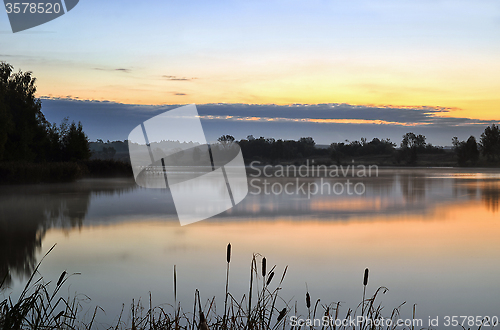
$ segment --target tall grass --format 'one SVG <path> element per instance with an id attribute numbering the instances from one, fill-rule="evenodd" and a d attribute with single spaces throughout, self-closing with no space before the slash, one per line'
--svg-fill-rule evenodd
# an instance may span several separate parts
<path id="1" fill-rule="evenodd" d="M 174 283 L 173 287 L 175 304 L 170 312 L 168 307 L 153 307 L 151 293 L 146 307 L 141 300 L 133 300 L 129 308 L 129 317 L 123 314 L 127 309 L 122 304 L 122 310 L 115 324 L 105 329 L 149 330 L 162 329 L 202 330 L 215 329 L 219 330 L 238 329 L 258 330 L 301 329 L 290 324 L 290 316 L 312 319 L 326 317 L 339 320 L 341 313 L 341 303 L 320 304 L 319 298 L 313 306 L 308 288 L 305 295 L 305 306 L 308 312 L 307 316 L 298 315 L 299 302 L 286 301 L 279 294 L 287 273 L 288 266 L 283 269 L 279 282 L 274 281 L 276 266 L 268 270 L 268 259 L 256 254 L 252 258 L 250 270 L 250 292 L 237 300 L 228 290 L 229 274 L 229 266 L 231 259 L 231 245 L 227 246 L 226 257 L 227 266 L 226 275 L 226 293 L 224 301 L 224 314 L 220 315 L 216 311 L 215 297 L 203 301 L 201 293 L 196 289 L 191 311 L 184 310 L 181 302 L 177 302 L 177 267 L 174 266 Z M 78 298 L 62 298 L 59 293 L 69 277 L 66 271 L 62 272 L 51 291 L 51 282 L 45 283 L 42 278 L 35 280 L 42 258 L 16 302 L 9 297 L 0 303 L 0 329 L 45 329 L 76 329 L 81 330 L 100 329 L 95 323 L 96 315 L 103 312 L 98 306 L 91 313 L 82 315 L 82 305 Z M 377 297 L 388 290 L 384 287 L 378 288 L 370 298 L 364 298 L 369 277 L 366 269 L 363 281 L 363 302 L 354 309 L 346 309 L 344 318 L 355 318 L 359 310 L 368 321 L 383 318 L 396 320 L 399 316 L 401 306 L 394 308 L 389 316 L 382 314 L 383 307 L 376 303 Z M 309 324 L 306 328 L 326 330 L 394 330 L 397 326 L 376 326 L 372 323 L 366 322 L 360 327 L 353 327 L 349 325 L 336 325 L 332 323 L 328 326 Z M 260 271 L 257 267 L 259 259 L 261 264 Z M 414 308 L 412 317 L 416 317 Z M 44 257 L 53 249 L 53 246 Z M 262 288 L 258 287 L 262 282 Z"/>
<path id="2" fill-rule="evenodd" d="M 41 263 L 45 257 L 56 246 L 54 245 L 47 253 L 37 265 L 16 302 L 14 303 L 10 297 L 0 303 L 0 328 L 3 329 L 75 329 L 75 324 L 77 320 L 76 315 L 79 308 L 79 303 L 77 299 L 64 298 L 59 296 L 59 292 L 69 277 L 65 271 L 62 272 L 53 290 L 49 290 L 49 283 L 43 283 L 42 278 L 36 279 L 35 278 Z"/>

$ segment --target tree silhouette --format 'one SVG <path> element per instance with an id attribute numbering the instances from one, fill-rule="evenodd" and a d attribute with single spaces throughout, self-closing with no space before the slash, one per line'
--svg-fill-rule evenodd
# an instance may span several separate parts
<path id="1" fill-rule="evenodd" d="M 487 157 L 489 161 L 496 160 L 500 155 L 500 128 L 493 124 L 493 125 L 486 127 L 484 131 L 481 135 L 480 141 L 482 154 Z"/>
<path id="2" fill-rule="evenodd" d="M 478 146 L 476 140 L 474 136 L 470 136 L 467 141 L 459 141 L 457 137 L 453 137 L 452 141 L 457 158 L 458 163 L 460 166 L 464 166 L 468 164 L 474 165 L 479 159 L 479 151 Z"/>
<path id="3" fill-rule="evenodd" d="M 229 135 L 224 135 L 220 137 L 216 140 L 224 147 L 230 146 L 233 142 L 234 144 L 235 138 L 233 136 Z"/>
<path id="4" fill-rule="evenodd" d="M 36 152 L 39 150 L 44 150 L 43 146 L 46 142 L 45 135 L 45 131 L 48 124 L 41 111 L 41 103 L 39 99 L 35 97 L 36 88 L 35 83 L 36 79 L 31 76 L 31 72 L 19 72 L 12 75 L 13 67 L 5 62 L 0 62 L 0 117 L 2 117 L 2 131 L 0 138 L 0 149 L 2 152 L 2 158 L 9 160 L 23 160 L 30 161 L 37 160 L 43 156 L 43 152 Z"/>
<path id="5" fill-rule="evenodd" d="M 406 158 L 409 164 L 415 164 L 417 160 L 418 156 L 418 152 L 425 150 L 426 142 L 426 137 L 422 135 L 417 135 L 411 132 L 407 132 L 403 137 L 401 144 L 401 150 L 403 154 L 404 158 Z"/>
<path id="6" fill-rule="evenodd" d="M 50 124 L 45 118 L 41 110 L 42 106 L 40 99 L 35 97 L 36 87 L 36 81 L 31 72 L 24 72 L 13 73 L 13 67 L 8 63 L 0 62 L 0 160 L 11 161 L 45 162 L 50 161 L 86 160 L 90 157 L 89 143 L 81 124 L 69 123 L 66 117 L 59 127 L 55 124 Z"/>
<path id="7" fill-rule="evenodd" d="M 76 160 L 84 160 L 88 159 L 91 155 L 88 142 L 88 138 L 83 131 L 82 125 L 79 121 L 78 125 L 72 122 L 70 126 L 66 135 L 62 138 L 63 144 L 63 153 L 65 160 L 75 161 Z"/>

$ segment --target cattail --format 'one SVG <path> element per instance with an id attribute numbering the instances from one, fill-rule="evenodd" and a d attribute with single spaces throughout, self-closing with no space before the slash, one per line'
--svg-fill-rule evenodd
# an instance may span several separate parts
<path id="1" fill-rule="evenodd" d="M 362 309 L 362 315 L 364 314 L 365 308 L 365 301 L 366 287 L 368 283 L 368 278 L 369 270 L 367 267 L 364 272 L 363 285 L 363 292 Z"/>
<path id="2" fill-rule="evenodd" d="M 289 266 L 286 266 L 283 273 L 280 281 L 280 286 L 283 281 L 287 271 L 288 267 Z"/>
<path id="3" fill-rule="evenodd" d="M 177 301 L 177 278 L 176 269 L 176 265 L 174 265 L 173 272 L 174 288 L 174 299 L 176 303 Z"/>
<path id="4" fill-rule="evenodd" d="M 209 329 L 203 311 L 200 311 L 200 320 L 199 329 L 202 330 L 207 330 Z"/>
<path id="5" fill-rule="evenodd" d="M 227 260 L 226 278 L 226 282 L 224 308 L 224 313 L 223 318 L 224 328 L 226 325 L 227 303 L 228 296 L 228 292 L 229 272 L 230 267 L 231 251 L 231 245 L 232 244 L 228 243 L 227 247 L 226 262 Z"/>
<path id="6" fill-rule="evenodd" d="M 56 286 L 59 286 L 62 282 L 66 274 L 66 271 L 63 271 L 59 278 Z"/>
<path id="7" fill-rule="evenodd" d="M 262 260 L 262 276 L 265 277 L 266 275 L 266 264 L 267 262 L 265 256 Z"/>
<path id="8" fill-rule="evenodd" d="M 277 319 L 277 323 L 279 323 L 285 316 L 287 311 L 286 308 L 283 308 L 280 312 Z"/>
<path id="9" fill-rule="evenodd" d="M 274 276 L 274 272 L 273 270 L 270 274 L 266 283 L 266 286 L 268 286 L 272 280 Z"/>
<path id="10" fill-rule="evenodd" d="M 309 292 L 306 292 L 306 305 L 308 309 L 311 307 L 311 301 L 310 297 Z"/>

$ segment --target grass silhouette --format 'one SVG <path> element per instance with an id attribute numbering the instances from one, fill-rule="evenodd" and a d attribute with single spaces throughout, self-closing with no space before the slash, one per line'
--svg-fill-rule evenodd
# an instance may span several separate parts
<path id="1" fill-rule="evenodd" d="M 199 291 L 195 290 L 194 303 L 187 311 L 175 297 L 175 305 L 152 306 L 151 292 L 147 303 L 133 300 L 129 308 L 130 316 L 124 317 L 125 303 L 115 324 L 104 329 L 142 330 L 169 329 L 182 330 L 207 329 L 268 329 L 272 330 L 279 329 L 386 330 L 396 329 L 395 321 L 399 318 L 401 305 L 393 309 L 389 316 L 382 314 L 383 307 L 375 302 L 378 296 L 388 291 L 386 287 L 379 287 L 370 298 L 364 298 L 368 278 L 366 269 L 363 278 L 363 301 L 353 309 L 349 308 L 341 315 L 341 303 L 320 304 L 320 298 L 313 303 L 307 289 L 305 302 L 308 312 L 307 316 L 298 315 L 298 302 L 285 301 L 279 294 L 289 266 L 284 268 L 279 281 L 275 278 L 276 266 L 268 270 L 268 260 L 257 253 L 253 255 L 250 268 L 251 272 L 248 296 L 244 295 L 238 299 L 229 292 L 229 267 L 232 247 L 228 245 L 226 257 L 227 264 L 226 283 L 226 293 L 224 301 L 224 313 L 218 315 L 214 297 L 203 303 Z M 80 330 L 101 329 L 103 325 L 96 325 L 95 320 L 97 313 L 103 312 L 99 306 L 90 313 L 83 313 L 82 301 L 89 297 L 82 295 L 64 298 L 58 293 L 71 276 L 64 270 L 51 290 L 51 282 L 44 282 L 42 277 L 36 280 L 39 268 L 45 257 L 54 249 L 55 244 L 44 256 L 37 265 L 16 302 L 9 297 L 0 302 L 0 329 L 45 329 L 76 329 Z M 339 319 L 347 319 L 363 316 L 365 321 L 355 326 L 347 324 L 339 325 L 332 321 Z M 294 326 L 290 321 L 292 316 L 312 321 L 301 326 Z M 374 321 L 382 318 L 394 320 L 394 325 L 388 326 L 375 325 Z M 315 324 L 312 320 L 325 318 L 332 320 L 329 325 Z M 177 290 L 177 271 L 174 265 L 174 295 Z M 413 327 L 404 327 L 398 326 L 397 329 L 413 329 Z M 1 289 L 4 282 L 0 282 Z"/>

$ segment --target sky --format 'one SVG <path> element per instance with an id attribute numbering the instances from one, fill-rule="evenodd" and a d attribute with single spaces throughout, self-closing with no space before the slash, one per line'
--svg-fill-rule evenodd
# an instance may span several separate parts
<path id="1" fill-rule="evenodd" d="M 75 8 L 59 18 L 40 26 L 13 35 L 6 14 L 0 15 L 0 59 L 24 71 L 32 71 L 37 80 L 38 96 L 44 99 L 44 111 L 49 120 L 60 121 L 66 114 L 75 120 L 82 120 L 90 138 L 120 139 L 128 127 L 117 114 L 112 129 L 99 130 L 101 118 L 135 109 L 142 120 L 162 106 L 196 103 L 207 111 L 204 121 L 229 132 L 237 126 L 239 135 L 273 135 L 277 138 L 305 134 L 325 143 L 384 134 L 397 140 L 406 129 L 426 133 L 434 144 L 448 145 L 455 134 L 465 140 L 470 134 L 478 135 L 485 125 L 500 122 L 500 2 L 493 0 L 462 1 L 428 0 L 415 1 L 399 0 L 281 0 L 147 1 L 81 0 Z M 325 111 L 318 119 L 306 111 L 316 104 L 345 104 L 345 111 Z M 411 119 L 406 127 L 397 121 L 409 117 L 423 109 L 446 109 L 433 112 L 424 123 Z M 241 105 L 255 105 L 238 122 L 213 115 L 222 111 L 227 116 L 240 116 Z M 292 104 L 302 104 L 302 111 L 292 111 Z M 285 121 L 287 112 L 292 113 L 296 121 Z M 86 101 L 73 108 L 77 99 Z M 282 106 L 280 114 L 276 114 L 276 106 Z M 217 109 L 212 104 L 227 104 Z M 247 118 L 259 116 L 258 122 Z"/>

